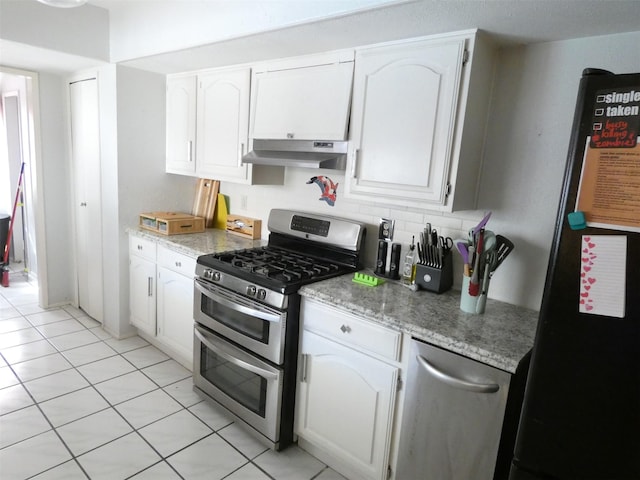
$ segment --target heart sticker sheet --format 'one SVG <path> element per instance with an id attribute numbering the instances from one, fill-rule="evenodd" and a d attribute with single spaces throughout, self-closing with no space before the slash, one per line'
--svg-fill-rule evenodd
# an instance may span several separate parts
<path id="1" fill-rule="evenodd" d="M 582 239 L 581 255 L 579 312 L 582 313 L 624 318 L 625 312 L 627 237 L 620 235 L 584 235 Z"/>

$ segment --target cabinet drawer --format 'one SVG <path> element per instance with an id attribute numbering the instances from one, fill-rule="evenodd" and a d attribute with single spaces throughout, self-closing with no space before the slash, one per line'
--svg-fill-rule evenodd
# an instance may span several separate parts
<path id="1" fill-rule="evenodd" d="M 196 259 L 174 251 L 163 246 L 158 246 L 157 261 L 158 265 L 164 267 L 191 278 L 193 278 L 195 274 L 196 263 Z"/>
<path id="2" fill-rule="evenodd" d="M 326 305 L 322 305 L 304 298 L 302 302 L 302 318 L 304 329 L 312 331 L 335 340 L 348 346 L 379 355 L 393 361 L 400 361 L 401 333 L 387 328 Z"/>
<path id="3" fill-rule="evenodd" d="M 156 242 L 152 240 L 147 239 L 133 235 L 129 235 L 129 250 L 131 254 L 137 255 L 146 258 L 155 262 L 156 258 Z"/>

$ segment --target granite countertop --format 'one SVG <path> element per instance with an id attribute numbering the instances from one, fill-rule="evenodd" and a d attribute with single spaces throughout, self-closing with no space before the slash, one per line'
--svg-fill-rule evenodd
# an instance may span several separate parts
<path id="1" fill-rule="evenodd" d="M 342 309 L 388 327 L 405 332 L 413 337 L 511 373 L 515 372 L 519 362 L 533 345 L 539 312 L 490 299 L 487 300 L 485 314 L 468 314 L 459 309 L 460 291 L 453 290 L 440 294 L 423 291 L 414 292 L 397 282 L 388 280 L 378 287 L 369 287 L 352 282 L 353 275 L 344 275 L 335 278 L 306 285 L 300 291 L 301 295 Z"/>
<path id="2" fill-rule="evenodd" d="M 140 237 L 150 239 L 175 251 L 194 258 L 204 254 L 257 247 L 266 244 L 266 240 L 251 240 L 225 231 L 220 229 L 207 229 L 202 233 L 196 233 L 173 235 L 165 235 L 137 227 L 127 229 L 127 233 L 134 234 Z"/>
<path id="3" fill-rule="evenodd" d="M 538 316 L 536 311 L 489 299 L 484 314 L 468 314 L 459 310 L 460 292 L 453 290 L 440 294 L 423 291 L 413 292 L 398 282 L 388 280 L 380 286 L 370 287 L 353 283 L 350 274 L 303 286 L 299 292 L 302 296 L 312 298 L 369 320 L 409 334 L 413 337 L 492 366 L 513 373 L 521 359 L 533 345 Z M 202 233 L 167 236 L 137 227 L 127 229 L 128 233 L 153 240 L 175 251 L 194 258 L 203 254 L 249 248 L 265 245 L 267 240 L 251 240 L 217 229 L 208 229 Z"/>

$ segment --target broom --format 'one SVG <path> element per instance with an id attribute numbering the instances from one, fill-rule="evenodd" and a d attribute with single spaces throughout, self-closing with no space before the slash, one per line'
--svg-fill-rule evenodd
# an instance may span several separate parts
<path id="1" fill-rule="evenodd" d="M 21 166 L 13 209 L 11 217 L 9 229 L 7 237 L 7 241 L 4 249 L 2 263 L 2 274 L 1 283 L 3 287 L 9 287 L 9 274 L 8 261 L 11 242 L 16 210 L 21 189 L 25 163 L 23 162 Z"/>

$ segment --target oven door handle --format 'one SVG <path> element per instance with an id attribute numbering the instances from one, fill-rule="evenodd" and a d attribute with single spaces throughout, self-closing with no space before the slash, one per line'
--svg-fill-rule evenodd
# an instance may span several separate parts
<path id="1" fill-rule="evenodd" d="M 277 374 L 262 368 L 261 367 L 240 359 L 226 352 L 221 347 L 217 346 L 208 338 L 212 338 L 196 326 L 194 332 L 196 336 L 207 348 L 239 367 L 252 372 L 268 380 L 277 380 L 278 376 Z"/>
<path id="2" fill-rule="evenodd" d="M 209 289 L 196 279 L 195 284 L 196 289 L 209 298 L 222 305 L 228 308 L 250 316 L 255 317 L 272 322 L 280 322 L 282 316 L 273 314 L 253 308 L 238 304 L 219 295 Z"/>

